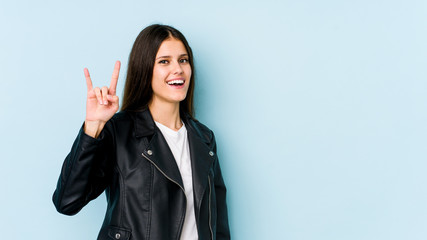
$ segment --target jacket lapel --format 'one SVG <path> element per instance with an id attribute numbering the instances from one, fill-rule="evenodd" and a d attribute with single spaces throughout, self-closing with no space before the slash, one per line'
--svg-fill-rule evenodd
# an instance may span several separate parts
<path id="1" fill-rule="evenodd" d="M 198 220 L 202 199 L 208 184 L 208 179 L 209 171 L 212 167 L 213 162 L 214 158 L 208 154 L 212 151 L 209 147 L 207 139 L 203 138 L 199 135 L 200 131 L 195 124 L 191 122 L 193 120 L 189 120 L 187 125 L 188 137 L 192 169 L 193 185 L 193 190 L 195 207 L 195 211 L 197 220 Z"/>
<path id="2" fill-rule="evenodd" d="M 148 160 L 167 178 L 177 184 L 184 190 L 183 183 L 178 167 L 171 151 L 166 141 L 161 133 L 157 128 L 151 115 L 148 109 L 136 113 L 135 118 L 135 133 L 137 138 L 142 138 L 146 141 L 144 145 L 143 153 L 144 157 Z"/>
<path id="3" fill-rule="evenodd" d="M 160 171 L 170 180 L 177 184 L 184 190 L 183 183 L 178 166 L 177 165 L 172 153 L 167 143 L 162 134 L 158 131 L 156 131 L 144 152 L 144 154 L 158 169 Z"/>

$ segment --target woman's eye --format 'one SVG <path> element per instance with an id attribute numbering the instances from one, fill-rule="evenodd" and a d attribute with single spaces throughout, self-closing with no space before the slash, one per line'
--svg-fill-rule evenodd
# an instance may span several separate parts
<path id="1" fill-rule="evenodd" d="M 188 61 L 188 59 L 181 59 L 180 62 L 183 63 L 187 63 Z"/>
<path id="2" fill-rule="evenodd" d="M 160 60 L 159 63 L 162 64 L 167 64 L 169 62 L 166 60 Z"/>

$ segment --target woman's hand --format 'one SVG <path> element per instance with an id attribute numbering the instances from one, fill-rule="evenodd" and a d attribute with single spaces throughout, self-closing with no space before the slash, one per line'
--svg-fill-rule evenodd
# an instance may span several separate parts
<path id="1" fill-rule="evenodd" d="M 116 88 L 118 80 L 120 68 L 120 61 L 116 61 L 109 88 L 105 86 L 101 88 L 98 87 L 94 88 L 93 87 L 89 72 L 87 68 L 84 69 L 85 79 L 86 77 L 87 91 L 86 116 L 84 128 L 85 133 L 94 138 L 98 137 L 104 126 L 107 121 L 118 111 L 119 107 L 119 99 L 116 95 Z"/>

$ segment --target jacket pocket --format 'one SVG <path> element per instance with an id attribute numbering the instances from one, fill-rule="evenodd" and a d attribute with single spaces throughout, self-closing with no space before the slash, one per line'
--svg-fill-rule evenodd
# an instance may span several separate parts
<path id="1" fill-rule="evenodd" d="M 113 226 L 109 226 L 111 227 L 108 227 L 108 234 L 109 238 L 117 240 L 129 240 L 131 236 L 131 231 L 127 229 L 117 227 Z"/>

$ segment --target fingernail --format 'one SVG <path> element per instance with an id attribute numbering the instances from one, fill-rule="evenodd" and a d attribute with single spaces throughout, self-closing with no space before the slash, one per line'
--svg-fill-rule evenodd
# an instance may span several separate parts
<path id="1" fill-rule="evenodd" d="M 105 106 L 107 104 L 109 103 L 106 101 L 104 101 Z"/>

